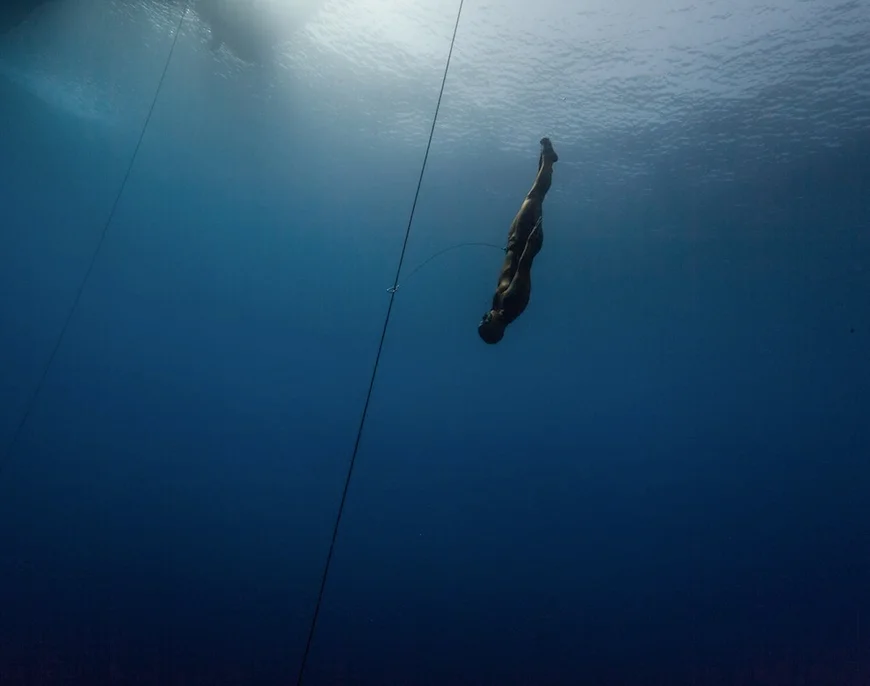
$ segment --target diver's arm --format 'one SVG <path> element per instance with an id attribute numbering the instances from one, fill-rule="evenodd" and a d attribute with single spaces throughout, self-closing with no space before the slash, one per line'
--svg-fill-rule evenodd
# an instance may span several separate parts
<path id="1" fill-rule="evenodd" d="M 508 286 L 501 293 L 499 309 L 509 312 L 521 312 L 525 307 L 528 301 L 530 274 L 529 269 L 520 266 Z"/>
<path id="2" fill-rule="evenodd" d="M 533 248 L 533 243 L 540 240 L 539 230 L 540 224 L 539 219 L 531 233 L 530 233 L 518 262 L 517 273 L 530 271 L 533 260 L 538 251 L 536 248 Z M 514 279 L 517 279 L 515 274 Z"/>
<path id="3" fill-rule="evenodd" d="M 505 293 L 511 284 L 507 284 L 509 285 L 503 289 L 500 285 L 497 289 L 494 294 L 491 305 L 491 311 L 500 311 L 503 307 L 503 302 Z"/>
<path id="4" fill-rule="evenodd" d="M 514 277 L 514 281 L 520 273 L 526 273 L 530 271 L 535 252 L 531 251 L 528 242 L 518 262 L 517 273 Z"/>

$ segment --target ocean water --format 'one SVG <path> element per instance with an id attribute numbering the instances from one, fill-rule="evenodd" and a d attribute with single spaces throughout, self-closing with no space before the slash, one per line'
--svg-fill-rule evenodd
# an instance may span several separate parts
<path id="1" fill-rule="evenodd" d="M 454 0 L 173 0 L 52 0 L 6 4 L 0 23 L 0 685 L 49 684 L 295 684 L 299 674 L 375 362 L 379 361 L 302 683 L 313 685 L 859 685 L 870 683 L 870 4 L 867 0 L 607 0 L 465 0 L 392 308 L 391 296 L 460 5 Z M 532 303 L 497 347 L 482 344 L 475 327 L 492 298 L 502 254 L 478 244 L 449 250 L 408 276 L 436 253 L 467 242 L 500 245 L 536 171 L 539 138 L 547 135 L 560 155 L 545 206 L 546 243 L 534 266 Z"/>

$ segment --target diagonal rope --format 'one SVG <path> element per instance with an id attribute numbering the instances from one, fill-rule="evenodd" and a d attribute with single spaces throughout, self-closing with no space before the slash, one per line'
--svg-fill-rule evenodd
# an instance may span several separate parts
<path id="1" fill-rule="evenodd" d="M 176 27 L 175 34 L 159 82 L 128 166 L 87 268 L 74 297 L 73 302 L 67 314 L 53 348 L 43 369 L 37 385 L 26 406 L 25 411 L 14 432 L 11 440 L 4 454 L 0 460 L 0 476 L 3 473 L 19 440 L 25 426 L 31 415 L 59 349 L 65 337 L 72 318 L 77 310 L 83 293 L 105 241 L 106 236 L 115 216 L 121 198 L 126 187 L 156 105 L 158 98 L 169 68 L 182 26 L 188 12 L 188 7 L 186 3 Z"/>
<path id="2" fill-rule="evenodd" d="M 414 216 L 419 197 L 445 87 L 462 12 L 464 0 L 460 0 L 452 37 L 433 119 L 406 230 L 387 309 L 359 426 L 342 493 L 334 525 L 330 544 L 323 571 L 317 598 L 300 667 L 297 679 L 297 686 L 302 686 L 309 655 L 319 615 L 340 525 L 355 464 L 358 453 L 370 403 L 398 286 L 398 282 L 408 244 Z"/>

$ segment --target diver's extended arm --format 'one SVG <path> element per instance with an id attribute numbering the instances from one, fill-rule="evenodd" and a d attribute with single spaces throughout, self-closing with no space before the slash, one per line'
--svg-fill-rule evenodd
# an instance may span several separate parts
<path id="1" fill-rule="evenodd" d="M 539 231 L 541 224 L 541 219 L 539 218 L 529 235 L 521 255 L 518 262 L 518 272 L 530 269 L 532 262 L 540 247 L 541 246 L 535 244 L 540 241 L 540 236 Z"/>

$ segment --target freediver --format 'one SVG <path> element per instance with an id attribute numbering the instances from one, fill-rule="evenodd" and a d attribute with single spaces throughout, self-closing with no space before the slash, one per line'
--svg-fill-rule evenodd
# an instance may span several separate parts
<path id="1" fill-rule="evenodd" d="M 531 291 L 531 269 L 534 258 L 542 248 L 544 235 L 542 226 L 543 202 L 552 182 L 553 165 L 559 159 L 548 137 L 540 140 L 541 150 L 538 165 L 538 171 L 533 186 L 526 196 L 510 227 L 505 257 L 490 311 L 484 315 L 478 327 L 478 332 L 482 340 L 489 344 L 496 344 L 503 338 L 506 327 L 521 315 L 529 303 Z"/>

